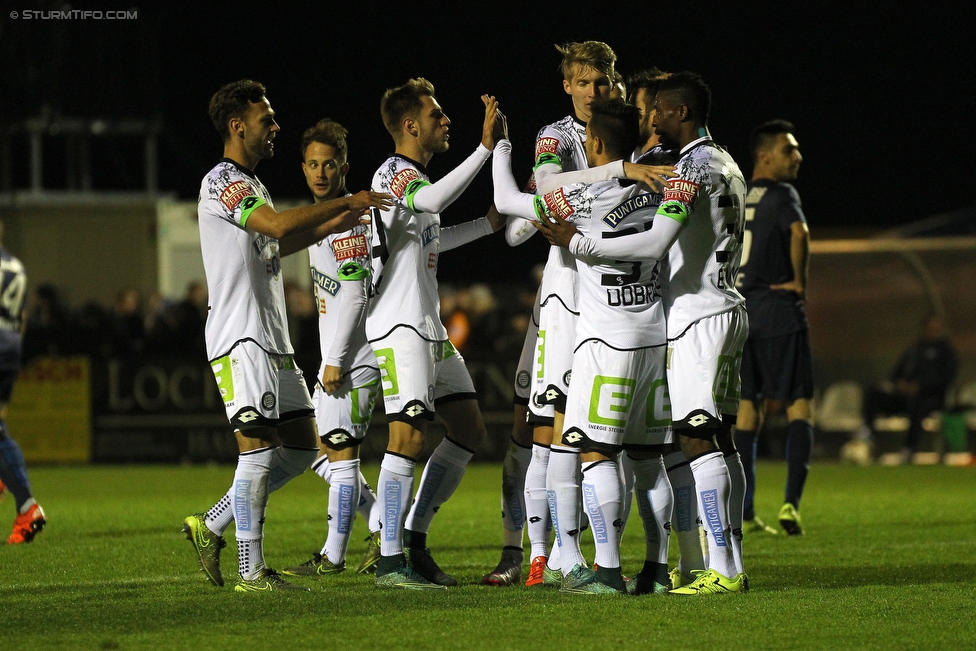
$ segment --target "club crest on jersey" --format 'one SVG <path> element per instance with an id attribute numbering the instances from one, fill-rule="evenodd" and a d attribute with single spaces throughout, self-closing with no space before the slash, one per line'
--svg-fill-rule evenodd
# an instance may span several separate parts
<path id="1" fill-rule="evenodd" d="M 566 196 L 562 188 L 543 195 L 542 199 L 545 205 L 547 213 L 552 216 L 562 219 L 566 219 L 574 214 L 573 208 Z"/>
<path id="2" fill-rule="evenodd" d="M 641 193 L 625 201 L 606 214 L 603 220 L 609 227 L 615 229 L 628 215 L 636 210 L 659 204 L 660 195 L 647 193 Z"/>
<path id="3" fill-rule="evenodd" d="M 389 186 L 390 192 L 398 198 L 402 199 L 406 191 L 407 187 L 412 181 L 420 179 L 420 174 L 415 168 L 406 168 L 397 173 L 391 180 Z"/>
<path id="4" fill-rule="evenodd" d="M 685 179 L 676 178 L 669 180 L 668 186 L 664 191 L 664 201 L 670 201 L 674 200 L 681 201 L 685 203 L 692 203 L 699 189 L 700 185 Z"/>
<path id="5" fill-rule="evenodd" d="M 542 137 L 544 138 L 539 138 L 536 144 L 535 158 L 537 158 L 543 154 L 554 154 L 557 152 L 559 144 L 559 139 L 552 137 Z"/>
<path id="6" fill-rule="evenodd" d="M 430 243 L 439 238 L 439 223 L 432 223 L 428 226 L 427 226 L 421 234 L 422 246 L 426 247 Z"/>
<path id="7" fill-rule="evenodd" d="M 365 235 L 361 234 L 354 235 L 337 239 L 331 244 L 337 261 L 340 261 L 355 257 L 365 257 L 369 254 Z"/>
<path id="8" fill-rule="evenodd" d="M 253 194 L 248 183 L 242 180 L 231 182 L 221 193 L 219 199 L 221 203 L 230 210 L 234 210 L 241 201 L 246 197 Z"/>
<path id="9" fill-rule="evenodd" d="M 330 295 L 334 297 L 337 295 L 340 287 L 339 281 L 327 275 L 312 267 L 311 272 L 312 279 L 316 286 L 317 286 Z"/>
<path id="10" fill-rule="evenodd" d="M 267 264 L 266 268 L 267 272 L 277 278 L 281 270 L 281 265 L 279 256 L 275 253 L 267 260 Z"/>

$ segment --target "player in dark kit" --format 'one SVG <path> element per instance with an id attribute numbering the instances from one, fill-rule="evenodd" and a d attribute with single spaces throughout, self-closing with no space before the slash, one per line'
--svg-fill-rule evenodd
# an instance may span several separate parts
<path id="1" fill-rule="evenodd" d="M 30 487 L 24 457 L 18 445 L 7 433 L 6 420 L 6 410 L 20 366 L 21 355 L 22 312 L 26 287 L 26 274 L 23 264 L 2 246 L 3 222 L 0 222 L 0 495 L 8 489 L 15 497 L 17 512 L 12 531 L 7 540 L 8 544 L 30 543 L 46 523 L 45 512 L 34 499 Z"/>
<path id="2" fill-rule="evenodd" d="M 802 159 L 791 122 L 774 120 L 758 126 L 750 137 L 755 169 L 748 185 L 743 245 L 736 288 L 745 296 L 750 328 L 741 366 L 741 399 L 737 419 L 736 443 L 747 477 L 743 517 L 743 532 L 777 532 L 755 517 L 754 507 L 756 439 L 765 413 L 781 412 L 785 408 L 788 422 L 786 444 L 788 471 L 784 503 L 778 515 L 780 524 L 789 535 L 803 534 L 799 505 L 809 467 L 813 437 L 810 402 L 813 395 L 812 361 L 804 303 L 808 272 L 809 232 L 797 192 L 789 182 L 795 180 Z"/>

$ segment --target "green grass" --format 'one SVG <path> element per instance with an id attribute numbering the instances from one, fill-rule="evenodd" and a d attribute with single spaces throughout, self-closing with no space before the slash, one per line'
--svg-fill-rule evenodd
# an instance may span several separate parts
<path id="1" fill-rule="evenodd" d="M 440 595 L 374 590 L 371 577 L 352 574 L 307 581 L 312 593 L 241 594 L 207 584 L 180 529 L 184 516 L 207 508 L 230 486 L 232 467 L 35 467 L 30 479 L 51 523 L 31 545 L 0 546 L 0 649 L 281 649 L 427 649 L 431 648 L 554 649 L 660 648 L 665 649 L 976 649 L 976 556 L 976 468 L 920 467 L 853 467 L 824 464 L 813 466 L 802 510 L 808 533 L 802 537 L 756 536 L 745 538 L 745 564 L 753 585 L 750 594 L 704 598 L 563 596 L 551 590 L 482 587 L 476 583 L 497 562 L 500 550 L 499 465 L 472 465 L 456 496 L 439 511 L 428 540 L 437 561 L 463 584 Z M 321 547 L 326 532 L 324 483 L 310 471 L 271 497 L 266 526 L 266 557 L 273 568 L 301 563 Z M 761 463 L 757 514 L 773 522 L 781 500 L 785 466 Z M 639 520 L 633 518 L 623 541 L 624 573 L 640 569 L 643 546 Z M 359 520 L 349 559 L 356 564 L 364 548 L 365 528 Z M 232 575 L 236 562 L 232 539 L 224 557 L 225 575 Z M 375 480 L 377 467 L 367 467 L 364 474 Z M 9 497 L 0 508 L 12 517 Z"/>

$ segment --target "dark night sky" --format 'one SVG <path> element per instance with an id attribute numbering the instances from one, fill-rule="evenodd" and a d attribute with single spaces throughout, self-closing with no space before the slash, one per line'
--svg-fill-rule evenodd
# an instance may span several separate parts
<path id="1" fill-rule="evenodd" d="M 521 3 L 468 3 L 449 9 L 430 3 L 302 3 L 298 8 L 244 2 L 184 10 L 139 4 L 137 21 L 24 21 L 0 13 L 0 68 L 5 90 L 0 96 L 0 124 L 21 120 L 47 104 L 62 115 L 111 118 L 163 116 L 165 130 L 160 145 L 160 187 L 195 200 L 200 180 L 221 154 L 221 144 L 205 112 L 210 95 L 223 83 L 246 77 L 264 82 L 281 126 L 275 159 L 261 163 L 256 171 L 277 199 L 305 197 L 297 149 L 302 130 L 322 117 L 332 117 L 350 129 L 350 189 L 363 188 L 393 143 L 379 119 L 378 102 L 383 90 L 416 75 L 430 78 L 452 123 L 452 151 L 433 159 L 429 169 L 436 180 L 469 153 L 478 143 L 482 114 L 480 93 L 496 94 L 509 118 L 518 176 L 528 176 L 535 131 L 570 112 L 569 98 L 562 92 L 554 43 L 590 39 L 606 40 L 618 53 L 618 68 L 625 73 L 647 66 L 700 72 L 713 90 L 711 129 L 716 140 L 728 147 L 748 177 L 751 171 L 746 145 L 749 129 L 773 116 L 793 120 L 805 159 L 797 184 L 815 237 L 818 227 L 856 225 L 891 226 L 973 204 L 972 39 L 976 29 L 976 7 L 967 3 L 929 3 L 901 8 L 800 7 L 795 2 L 772 5 L 740 3 L 651 3 L 559 3 L 559 15 Z M 95 187 L 137 190 L 141 182 L 141 152 L 129 142 L 94 144 Z M 474 276 L 498 280 L 543 257 L 541 243 L 512 255 L 496 240 L 476 253 L 449 258 Z M 490 203 L 490 176 L 486 170 L 462 199 L 443 214 L 446 223 L 473 217 Z M 64 172 L 56 165 L 58 141 L 48 145 L 45 184 L 63 187 Z M 26 140 L 14 140 L 14 182 L 26 186 Z M 95 2 L 73 4 L 76 9 L 121 9 L 133 7 Z M 58 2 L 23 2 L 25 8 L 58 9 Z M 514 264 L 507 269 L 488 262 L 505 254 Z"/>

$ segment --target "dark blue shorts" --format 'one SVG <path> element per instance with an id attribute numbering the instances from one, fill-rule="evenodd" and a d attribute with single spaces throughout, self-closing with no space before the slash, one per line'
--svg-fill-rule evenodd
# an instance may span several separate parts
<path id="1" fill-rule="evenodd" d="M 776 337 L 757 339 L 749 338 L 744 347 L 740 370 L 741 384 L 741 399 L 757 402 L 764 400 L 780 400 L 790 403 L 800 398 L 812 399 L 814 392 L 811 351 L 808 330 Z"/>

